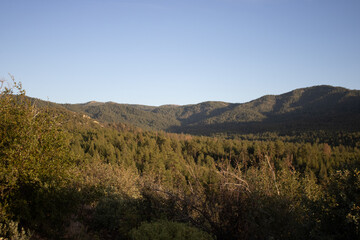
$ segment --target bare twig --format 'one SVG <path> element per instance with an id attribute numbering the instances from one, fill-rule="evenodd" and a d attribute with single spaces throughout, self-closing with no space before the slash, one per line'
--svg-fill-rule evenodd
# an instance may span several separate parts
<path id="1" fill-rule="evenodd" d="M 219 174 L 224 175 L 228 175 L 234 178 L 240 182 L 241 183 L 233 183 L 229 182 L 225 183 L 225 185 L 229 185 L 240 186 L 244 188 L 250 193 L 251 193 L 251 191 L 249 185 L 246 180 L 243 179 L 239 176 L 234 173 L 227 170 L 227 171 L 224 170 L 220 172 L 216 172 Z"/>
<path id="2" fill-rule="evenodd" d="M 267 161 L 269 167 L 273 175 L 273 177 L 276 189 L 277 190 L 277 194 L 280 195 L 280 192 L 277 184 L 275 171 L 274 170 L 271 165 L 269 157 L 266 155 L 265 158 Z"/>

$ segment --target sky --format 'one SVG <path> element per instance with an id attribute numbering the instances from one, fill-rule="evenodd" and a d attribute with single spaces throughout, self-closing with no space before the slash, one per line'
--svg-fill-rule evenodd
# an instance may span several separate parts
<path id="1" fill-rule="evenodd" d="M 84 103 L 90 101 L 128 103 L 158 106 L 165 104 L 192 104 L 208 101 L 218 101 L 241 103 L 255 99 L 267 94 L 280 94 L 299 88 L 325 84 L 360 90 L 360 0 L 60 0 L 0 0 L 0 79 L 10 81 L 9 74 L 13 75 L 16 81 L 21 83 L 29 96 L 60 103 Z"/>

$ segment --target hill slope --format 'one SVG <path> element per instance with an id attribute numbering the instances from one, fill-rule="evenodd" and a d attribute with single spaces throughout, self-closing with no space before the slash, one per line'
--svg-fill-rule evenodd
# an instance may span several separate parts
<path id="1" fill-rule="evenodd" d="M 156 107 L 139 105 L 119 104 L 111 102 L 104 103 L 92 102 L 81 104 L 67 104 L 61 105 L 69 110 L 85 114 L 98 121 L 130 124 L 147 129 L 207 135 L 217 133 L 237 133 L 241 134 L 248 133 L 258 133 L 270 131 L 285 132 L 311 130 L 360 131 L 360 91 L 324 85 L 299 89 L 279 95 L 268 95 L 246 103 L 204 102 L 199 104 L 179 106 L 173 105 L 167 105 Z"/>

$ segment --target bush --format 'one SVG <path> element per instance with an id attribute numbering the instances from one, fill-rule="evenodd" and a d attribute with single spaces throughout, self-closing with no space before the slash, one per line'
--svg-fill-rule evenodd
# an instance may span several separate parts
<path id="1" fill-rule="evenodd" d="M 8 219 L 6 216 L 6 212 L 5 212 L 3 207 L 0 203 L 0 239 L 6 239 L 21 240 L 25 240 L 30 239 L 31 235 L 30 232 L 21 227 L 19 227 L 19 223 Z"/>
<path id="2" fill-rule="evenodd" d="M 14 81 L 12 88 L 0 88 L 0 198 L 1 206 L 8 219 L 18 223 L 23 227 L 39 230 L 48 230 L 53 231 L 54 227 L 62 226 L 60 222 L 74 205 L 68 197 L 72 197 L 72 193 L 67 187 L 67 182 L 70 178 L 67 172 L 69 157 L 69 146 L 66 133 L 61 127 L 59 120 L 61 116 L 56 114 L 48 109 L 39 109 L 32 105 L 30 100 L 25 95 L 25 91 Z M 47 226 L 54 222 L 53 226 Z"/>
<path id="3" fill-rule="evenodd" d="M 208 233 L 204 232 L 199 229 L 190 226 L 184 223 L 174 222 L 161 220 L 163 221 L 160 221 L 149 223 L 148 222 L 142 223 L 140 227 L 131 231 L 131 238 L 134 240 L 166 240 L 170 239 L 177 240 L 207 240 L 214 239 Z"/>
<path id="4" fill-rule="evenodd" d="M 140 225 L 141 222 L 145 220 L 141 218 L 142 214 L 139 213 L 140 205 L 140 200 L 122 197 L 117 195 L 109 195 L 100 200 L 95 209 L 93 217 L 93 228 L 96 230 L 106 232 L 111 235 L 115 238 L 127 238 L 130 230 Z"/>
<path id="5" fill-rule="evenodd" d="M 31 236 L 28 231 L 27 233 L 24 228 L 20 228 L 19 230 L 18 222 L 15 222 L 10 220 L 5 223 L 0 223 L 0 239 L 22 240 L 27 240 L 31 238 Z"/>

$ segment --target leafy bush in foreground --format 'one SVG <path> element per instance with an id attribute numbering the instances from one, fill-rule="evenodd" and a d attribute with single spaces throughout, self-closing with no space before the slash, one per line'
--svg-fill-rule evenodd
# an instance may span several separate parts
<path id="1" fill-rule="evenodd" d="M 5 213 L 1 219 L 3 223 L 20 222 L 21 226 L 39 230 L 56 235 L 57 230 L 54 226 L 62 227 L 62 221 L 71 210 L 74 205 L 71 191 L 64 187 L 69 177 L 66 171 L 68 166 L 69 151 L 66 134 L 61 127 L 56 116 L 47 111 L 35 108 L 25 96 L 25 92 L 20 86 L 14 82 L 14 87 L 1 89 L 0 96 L 0 209 Z"/>
<path id="2" fill-rule="evenodd" d="M 140 227 L 131 231 L 131 236 L 133 240 L 166 240 L 170 239 L 177 240 L 212 240 L 213 238 L 207 233 L 183 223 L 167 221 L 162 220 L 164 221 L 160 221 L 148 223 L 149 222 L 142 223 Z"/>

